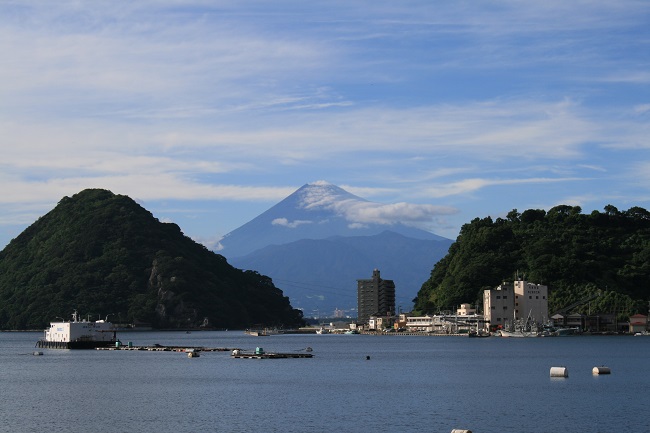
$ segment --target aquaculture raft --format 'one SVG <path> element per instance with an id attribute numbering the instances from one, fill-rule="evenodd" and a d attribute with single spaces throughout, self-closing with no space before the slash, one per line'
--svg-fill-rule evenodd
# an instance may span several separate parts
<path id="1" fill-rule="evenodd" d="M 266 352 L 260 348 L 256 348 L 255 352 L 244 352 L 240 350 L 233 350 L 231 354 L 231 358 L 244 359 L 275 359 L 298 358 L 310 358 L 314 357 L 312 353 L 278 353 Z"/>
<path id="2" fill-rule="evenodd" d="M 95 350 L 119 350 L 142 351 L 169 352 L 189 352 L 187 351 L 202 352 L 230 351 L 234 349 L 226 348 L 214 348 L 202 347 L 180 346 L 169 346 L 156 344 L 152 346 L 138 346 L 128 345 L 117 345 L 110 347 L 99 347 Z"/>

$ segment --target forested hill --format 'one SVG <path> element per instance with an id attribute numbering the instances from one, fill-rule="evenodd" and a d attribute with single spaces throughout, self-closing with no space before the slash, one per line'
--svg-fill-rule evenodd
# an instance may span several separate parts
<path id="1" fill-rule="evenodd" d="M 94 188 L 62 199 L 53 210 L 36 221 L 0 252 L 0 329 L 43 328 L 58 316 L 68 319 L 75 308 L 83 317 L 102 318 L 110 314 L 109 321 L 128 323 L 135 321 L 151 323 L 155 327 L 177 328 L 194 327 L 207 323 L 209 327 L 244 328 L 255 324 L 269 326 L 293 326 L 302 323 L 302 313 L 292 308 L 288 300 L 269 278 L 250 271 L 244 272 L 229 265 L 225 258 L 208 250 L 184 235 L 176 224 L 160 222 L 130 198 Z"/>
<path id="2" fill-rule="evenodd" d="M 505 219 L 477 218 L 462 227 L 460 234 L 449 250 L 448 254 L 433 267 L 430 279 L 424 283 L 415 301 L 415 310 L 422 313 L 454 308 L 464 302 L 475 304 L 482 296 L 483 289 L 495 287 L 504 281 L 512 281 L 517 273 L 528 281 L 549 286 L 549 309 L 552 313 L 599 290 L 604 293 L 589 305 L 591 313 L 612 312 L 623 314 L 640 312 L 647 315 L 650 296 L 650 213 L 643 208 L 633 207 L 626 211 L 620 211 L 612 206 L 605 207 L 604 212 L 595 211 L 587 215 L 582 213 L 581 208 L 561 205 L 547 211 L 531 209 L 520 213 L 516 210 L 511 211 Z"/>

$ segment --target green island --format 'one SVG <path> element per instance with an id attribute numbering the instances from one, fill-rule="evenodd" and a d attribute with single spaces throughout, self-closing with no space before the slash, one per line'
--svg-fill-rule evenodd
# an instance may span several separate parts
<path id="1" fill-rule="evenodd" d="M 483 290 L 493 288 L 503 281 L 516 279 L 516 275 L 524 275 L 526 280 L 549 286 L 549 313 L 601 293 L 589 303 L 576 307 L 574 311 L 584 313 L 614 313 L 622 320 L 627 320 L 631 314 L 642 313 L 647 314 L 650 297 L 650 211 L 635 206 L 623 212 L 611 205 L 604 207 L 604 212 L 596 211 L 585 215 L 579 206 L 559 205 L 548 210 L 530 209 L 520 213 L 515 208 L 504 218 L 477 218 L 464 225 L 457 239 L 451 246 L 447 255 L 434 266 L 429 279 L 423 285 L 414 301 L 416 314 L 425 314 L 450 309 L 464 302 L 474 303 L 482 297 Z"/>
<path id="2" fill-rule="evenodd" d="M 54 209 L 40 218 L 7 245 L 0 253 L 0 330 L 42 329 L 56 317 L 68 320 L 74 309 L 94 320 L 107 318 L 117 324 L 141 324 L 159 329 L 205 328 L 210 329 L 234 328 L 241 329 L 257 324 L 272 327 L 291 327 L 303 324 L 302 312 L 291 307 L 289 300 L 267 277 L 252 271 L 243 271 L 230 266 L 223 256 L 212 252 L 183 234 L 177 224 L 160 222 L 131 198 L 100 189 L 88 189 L 69 197 L 64 197 Z"/>

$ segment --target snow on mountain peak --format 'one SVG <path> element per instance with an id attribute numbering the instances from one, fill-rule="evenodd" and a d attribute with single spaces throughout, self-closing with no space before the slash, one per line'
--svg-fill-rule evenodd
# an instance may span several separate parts
<path id="1" fill-rule="evenodd" d="M 299 208 L 310 210 L 314 210 L 323 209 L 333 211 L 338 214 L 342 213 L 336 208 L 344 207 L 351 202 L 362 201 L 363 200 L 334 185 L 324 181 L 317 181 L 306 185 L 297 192 L 299 198 L 298 203 Z"/>
<path id="2" fill-rule="evenodd" d="M 369 224 L 392 225 L 400 223 L 407 225 L 415 226 L 430 223 L 435 216 L 453 214 L 455 209 L 439 206 L 421 204 L 403 203 L 384 204 L 369 201 L 356 196 L 337 186 L 321 180 L 306 185 L 297 192 L 298 200 L 297 207 L 306 210 L 323 210 L 331 212 L 347 220 L 350 228 L 359 228 Z"/>
<path id="3" fill-rule="evenodd" d="M 402 203 L 386 204 L 371 202 L 352 194 L 337 186 L 324 181 L 318 181 L 304 185 L 282 201 L 247 223 L 225 236 L 222 240 L 223 252 L 230 257 L 242 256 L 268 245 L 280 245 L 303 239 L 322 239 L 333 236 L 347 236 L 374 235 L 389 227 L 399 233 L 416 238 L 436 236 L 426 230 L 436 217 L 454 212 L 452 208 L 430 205 Z"/>

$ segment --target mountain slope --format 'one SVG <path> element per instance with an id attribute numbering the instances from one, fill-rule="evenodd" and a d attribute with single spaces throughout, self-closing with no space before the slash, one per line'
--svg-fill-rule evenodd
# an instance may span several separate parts
<path id="1" fill-rule="evenodd" d="M 388 230 L 416 239 L 443 240 L 446 239 L 426 231 L 395 221 L 390 221 L 384 216 L 387 212 L 394 211 L 395 206 L 387 211 L 385 206 L 358 197 L 334 185 L 320 181 L 305 185 L 283 200 L 257 217 L 228 234 L 221 240 L 222 254 L 230 259 L 243 256 L 270 245 L 281 245 L 304 239 L 324 239 L 334 236 L 372 236 Z"/>
<path id="2" fill-rule="evenodd" d="M 356 316 L 357 292 L 356 279 L 371 278 L 373 269 L 379 268 L 383 278 L 395 280 L 397 306 L 409 311 L 415 296 L 423 283 L 429 277 L 432 266 L 447 253 L 451 241 L 446 239 L 438 240 L 413 239 L 391 231 L 385 231 L 377 235 L 348 237 L 336 236 L 323 239 L 305 239 L 281 245 L 270 245 L 246 256 L 232 259 L 233 265 L 243 269 L 255 269 L 267 275 L 271 275 L 275 283 L 290 299 L 294 307 L 304 309 L 305 314 L 330 316 L 335 308 L 348 311 L 351 316 Z"/>
<path id="3" fill-rule="evenodd" d="M 550 286 L 549 311 L 556 311 L 599 292 L 605 293 L 596 300 L 582 306 L 584 313 L 615 312 L 628 316 L 637 312 L 646 313 L 650 294 L 647 283 L 650 279 L 650 212 L 636 206 L 626 211 L 618 211 L 614 206 L 606 206 L 604 213 L 594 211 L 588 215 L 582 214 L 581 207 L 561 205 L 548 210 L 531 209 L 520 213 L 513 209 L 505 219 L 477 218 L 462 227 L 461 233 L 449 250 L 449 254 L 436 264 L 417 297 L 416 308 L 419 312 L 429 313 L 452 308 L 463 302 L 474 302 L 482 297 L 482 289 L 495 287 L 503 281 L 511 281 L 516 274 L 525 275 L 527 280 Z"/>
<path id="4" fill-rule="evenodd" d="M 162 223 L 128 197 L 117 195 L 105 190 L 85 190 L 71 197 L 64 197 L 53 210 L 36 221 L 0 252 L 0 327 L 4 329 L 42 328 L 55 317 L 67 317 L 76 308 L 82 315 L 103 316 L 110 314 L 113 321 L 128 322 L 139 320 L 161 327 L 194 327 L 208 320 L 208 325 L 216 327 L 242 328 L 253 324 L 294 326 L 302 321 L 300 312 L 291 308 L 288 299 L 272 283 L 270 279 L 255 272 L 244 272 L 234 268 L 221 256 L 209 251 L 182 234 L 177 225 Z"/>

